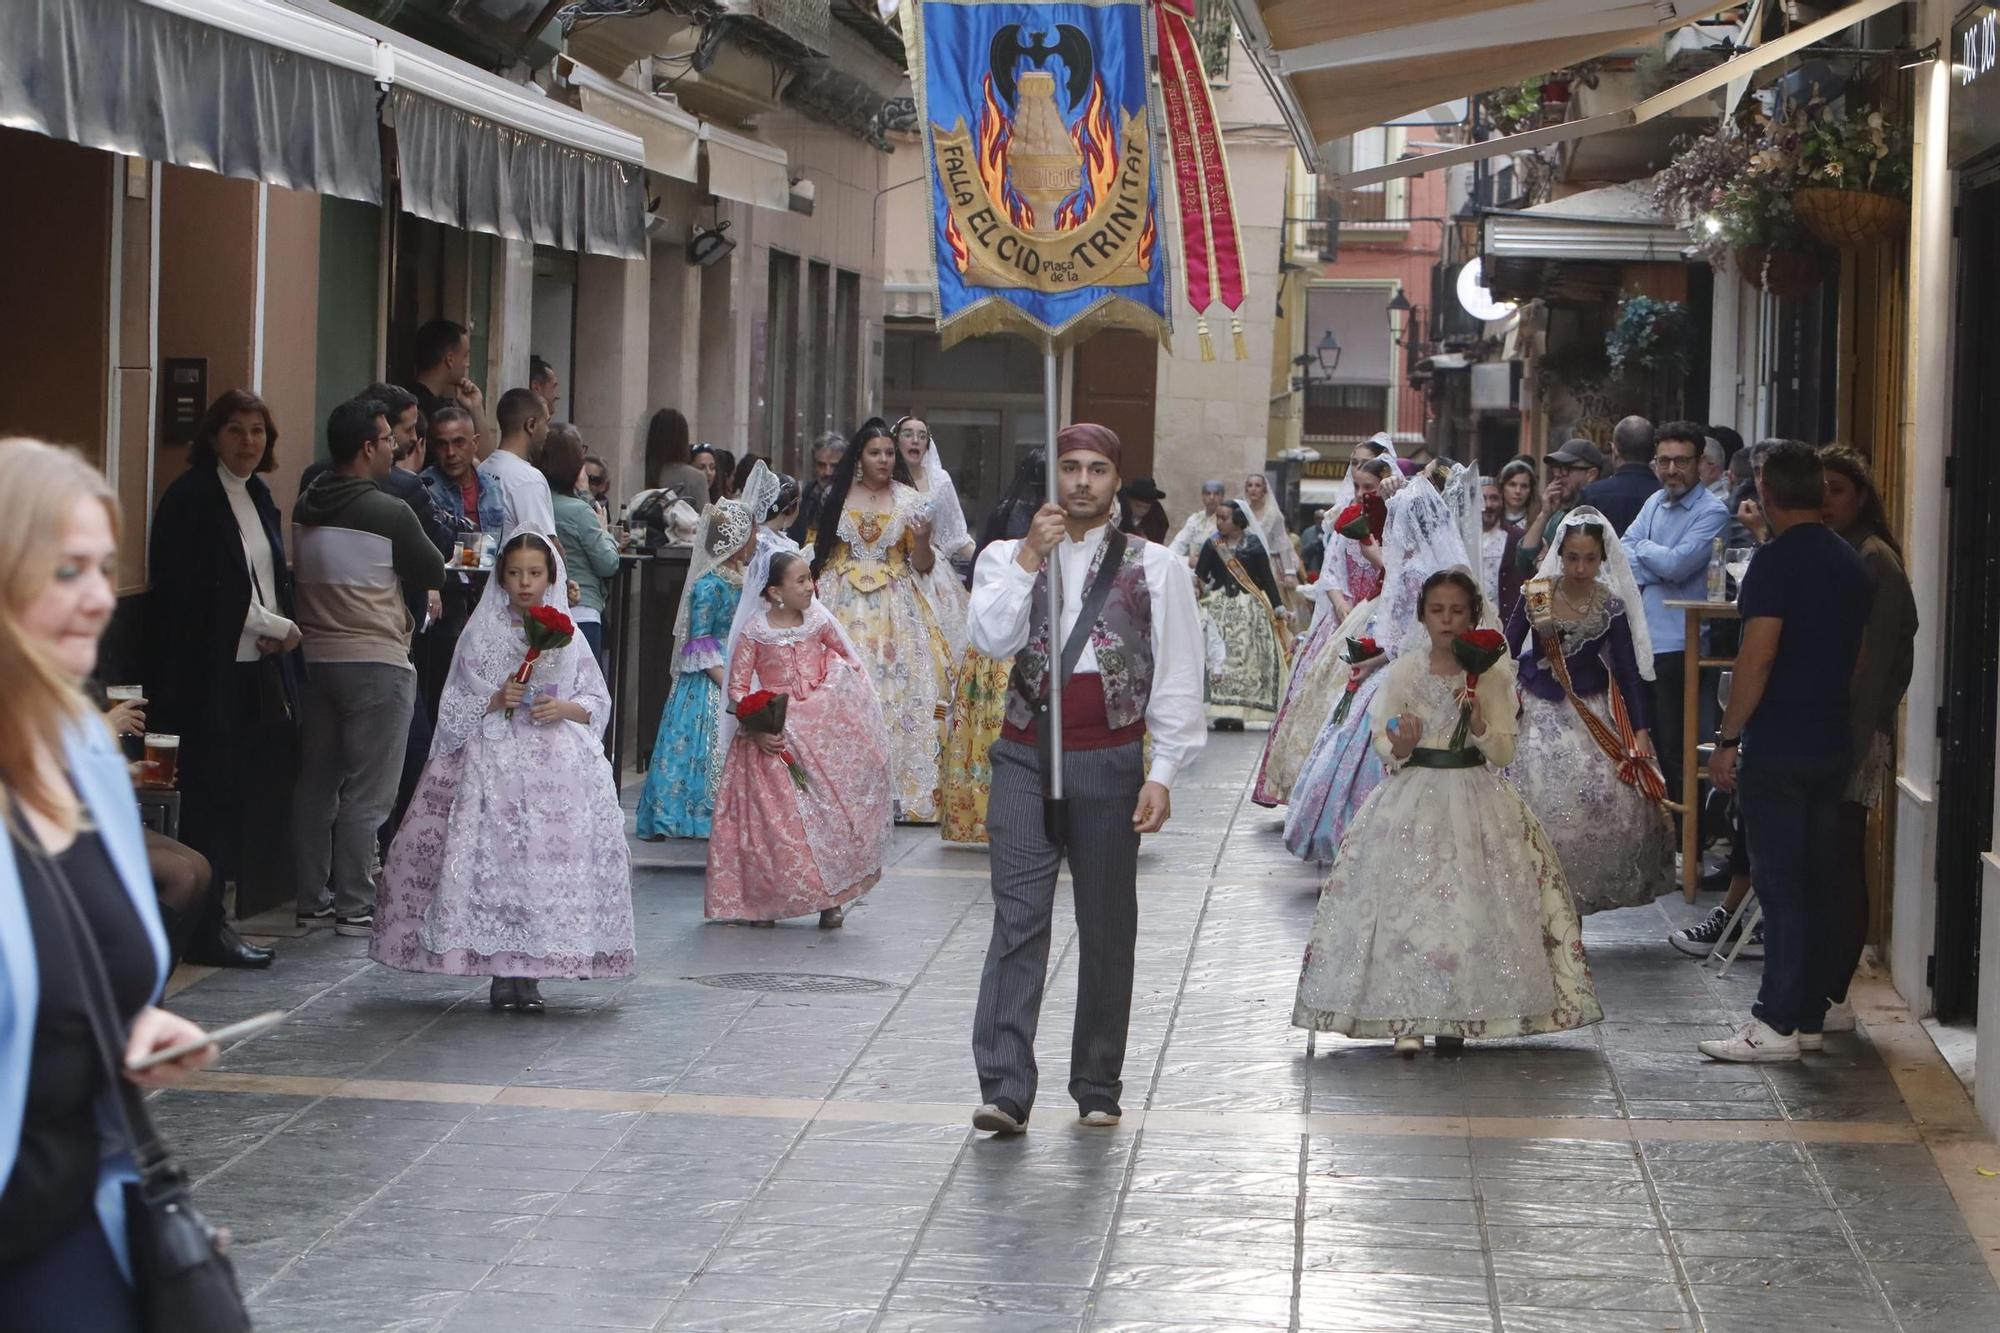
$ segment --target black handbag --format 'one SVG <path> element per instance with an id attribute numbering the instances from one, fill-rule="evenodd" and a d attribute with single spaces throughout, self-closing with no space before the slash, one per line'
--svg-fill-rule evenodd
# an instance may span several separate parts
<path id="1" fill-rule="evenodd" d="M 58 862 L 29 845 L 29 849 L 55 893 L 85 988 L 87 1007 L 102 1066 L 116 1093 L 122 1127 L 140 1178 L 126 1187 L 127 1232 L 137 1310 L 146 1333 L 246 1333 L 252 1326 L 231 1264 L 225 1254 L 228 1236 L 210 1224 L 194 1205 L 186 1174 L 161 1141 L 149 1117 L 140 1091 L 124 1077 L 122 1028 L 101 957 L 80 904 Z"/>

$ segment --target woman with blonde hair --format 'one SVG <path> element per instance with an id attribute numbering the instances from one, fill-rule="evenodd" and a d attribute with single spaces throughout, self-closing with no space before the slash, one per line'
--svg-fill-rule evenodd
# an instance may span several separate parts
<path id="1" fill-rule="evenodd" d="M 101 985 L 117 1013 L 124 1063 L 203 1036 L 199 1028 L 154 1006 L 170 966 L 130 781 L 111 733 L 80 690 L 113 610 L 118 521 L 114 496 L 102 476 L 71 451 L 24 439 L 0 439 L 0 680 L 0 790 L 7 792 L 5 838 L 0 840 L 0 1306 L 12 1327 L 137 1330 L 139 1323 L 126 1252 L 125 1183 L 138 1180 L 119 1114 L 119 1100 L 89 1018 Z M 141 1087 L 167 1086 L 214 1060 L 211 1046 L 177 1060 L 119 1076 Z"/>

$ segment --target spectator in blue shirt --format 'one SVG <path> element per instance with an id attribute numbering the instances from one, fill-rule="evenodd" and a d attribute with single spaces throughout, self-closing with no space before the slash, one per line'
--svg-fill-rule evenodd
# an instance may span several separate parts
<path id="1" fill-rule="evenodd" d="M 1618 467 L 1611 475 L 1594 482 L 1582 490 L 1579 503 L 1598 508 L 1621 536 L 1631 525 L 1647 498 L 1661 488 L 1653 467 L 1656 445 L 1655 429 L 1645 417 L 1634 415 L 1622 419 L 1614 429 L 1613 446 Z M 1668 431 L 1694 430 L 1697 450 L 1702 446 L 1701 427 L 1677 421 L 1659 434 L 1665 439 Z"/>
<path id="2" fill-rule="evenodd" d="M 1643 597 L 1645 617 L 1655 653 L 1654 714 L 1659 756 L 1670 794 L 1682 791 L 1682 738 L 1685 724 L 1684 696 L 1689 647 L 1698 655 L 1700 646 L 1685 643 L 1685 612 L 1667 608 L 1669 600 L 1703 600 L 1714 542 L 1729 519 L 1725 506 L 1698 484 L 1697 464 L 1703 440 L 1697 427 L 1693 438 L 1663 436 L 1653 457 L 1660 488 L 1649 495 L 1621 539 Z"/>
<path id="3" fill-rule="evenodd" d="M 434 504 L 460 534 L 483 532 L 493 534 L 495 551 L 505 536 L 506 518 L 501 488 L 477 466 L 478 428 L 473 416 L 461 406 L 445 405 L 431 415 L 427 437 L 431 463 L 420 474 Z M 453 567 L 448 550 L 446 575 L 437 622 L 420 638 L 418 656 L 419 698 L 429 718 L 434 719 L 456 642 L 484 585 L 486 575 Z"/>
<path id="4" fill-rule="evenodd" d="M 1797 1059 L 1801 1049 L 1820 1049 L 1830 995 L 1844 990 L 1853 959 L 1847 943 L 1855 916 L 1867 912 L 1862 877 L 1845 873 L 1840 804 L 1848 784 L 1852 737 L 1849 694 L 1873 600 L 1868 575 L 1854 547 L 1823 523 L 1824 471 L 1818 452 L 1802 442 L 1784 440 L 1767 453 L 1757 474 L 1762 509 L 1775 535 L 1753 558 L 1738 599 L 1744 628 L 1730 703 L 1718 731 L 1708 773 L 1718 789 L 1739 794 L 1755 886 L 1764 914 L 1766 949 L 1763 975 L 1752 1018 L 1729 1038 L 1700 1042 L 1701 1052 L 1715 1059 L 1749 1064 Z"/>
<path id="5" fill-rule="evenodd" d="M 427 435 L 430 463 L 420 475 L 437 506 L 453 519 L 460 532 L 484 531 L 495 535 L 496 543 L 505 537 L 506 518 L 503 497 L 491 477 L 478 466 L 476 424 L 469 411 L 455 406 L 445 406 L 432 415 Z"/>

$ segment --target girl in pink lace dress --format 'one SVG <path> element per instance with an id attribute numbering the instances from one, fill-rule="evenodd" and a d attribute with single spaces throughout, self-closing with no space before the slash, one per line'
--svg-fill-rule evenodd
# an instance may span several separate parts
<path id="1" fill-rule="evenodd" d="M 757 689 L 789 696 L 783 737 L 754 735 L 736 728 L 728 746 L 709 844 L 705 915 L 714 920 L 762 923 L 819 913 L 822 929 L 841 926 L 844 908 L 876 883 L 892 832 L 893 807 L 888 734 L 870 675 L 830 613 L 817 601 L 809 564 L 799 553 L 782 552 L 757 558 L 769 568 L 764 578 L 753 564 L 744 587 L 762 590 L 762 604 L 739 618 L 732 642 L 727 690 L 731 710 Z M 788 754 L 806 774 L 803 790 L 792 778 L 784 756 Z"/>
<path id="2" fill-rule="evenodd" d="M 543 1008 L 537 978 L 613 978 L 629 973 L 634 955 L 634 925 L 624 818 L 600 741 L 611 700 L 585 640 L 540 654 L 525 685 L 513 680 L 527 649 L 521 617 L 540 603 L 561 606 L 566 577 L 561 560 L 542 536 L 521 528 L 504 544 L 497 568 L 456 647 L 427 765 L 384 864 L 370 957 L 398 970 L 493 977 L 490 1001 L 495 1009 L 536 1012 Z"/>

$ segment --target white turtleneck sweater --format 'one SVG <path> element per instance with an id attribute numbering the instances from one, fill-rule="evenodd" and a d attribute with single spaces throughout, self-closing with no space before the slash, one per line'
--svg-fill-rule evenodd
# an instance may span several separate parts
<path id="1" fill-rule="evenodd" d="M 295 628 L 291 621 L 276 613 L 270 604 L 277 588 L 270 546 L 258 512 L 247 490 L 247 478 L 238 477 L 226 466 L 218 465 L 217 471 L 235 519 L 251 576 L 252 593 L 241 632 L 235 660 L 242 662 L 256 661 L 260 655 L 257 645 L 259 637 L 288 639 Z"/>

